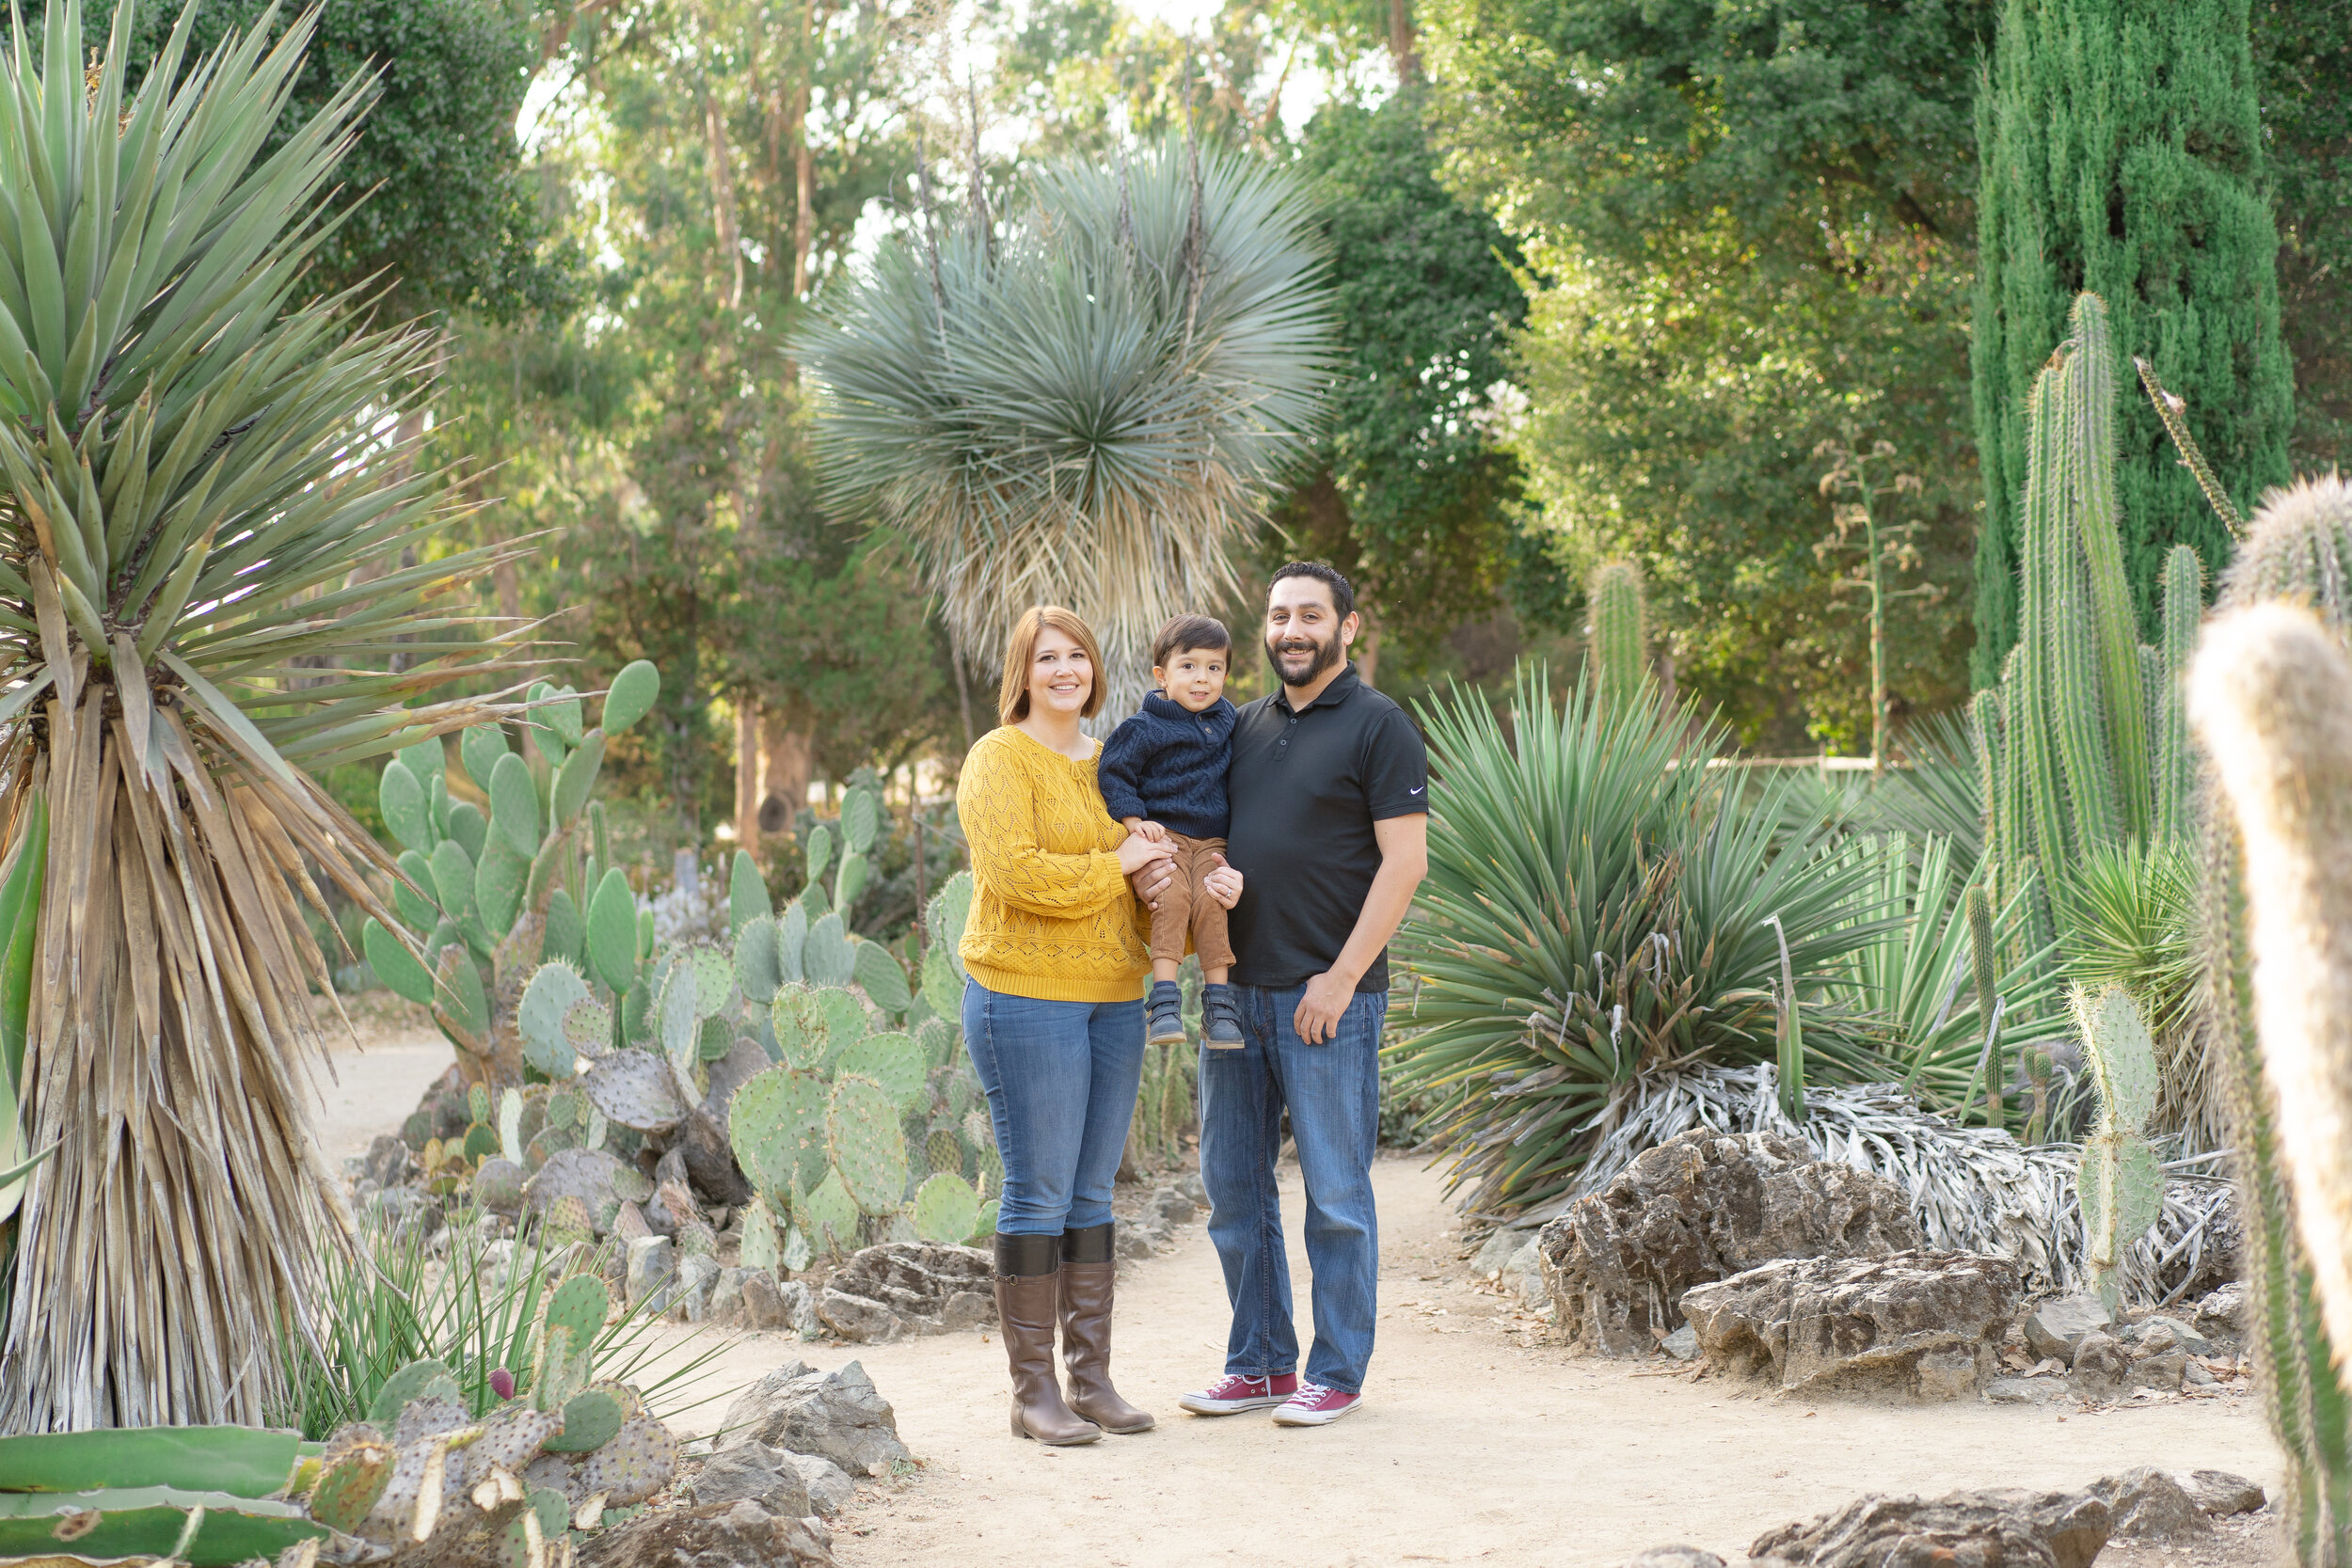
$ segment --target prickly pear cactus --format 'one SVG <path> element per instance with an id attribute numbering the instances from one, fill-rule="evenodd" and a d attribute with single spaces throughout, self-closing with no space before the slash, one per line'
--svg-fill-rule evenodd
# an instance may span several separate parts
<path id="1" fill-rule="evenodd" d="M 579 695 L 543 683 L 533 689 L 525 752 L 513 751 L 503 731 L 487 725 L 464 732 L 458 749 L 469 790 L 487 801 L 488 810 L 453 794 L 443 741 L 437 737 L 404 749 L 386 764 L 378 784 L 385 824 L 403 847 L 394 901 L 403 932 L 370 921 L 361 943 L 379 978 L 406 999 L 430 1006 L 472 1081 L 504 1085 L 522 1082 L 526 1065 L 548 1078 L 560 1077 L 578 1043 L 559 1037 L 563 1009 L 543 1004 L 527 1033 L 519 1017 L 524 977 L 548 959 L 588 969 L 615 994 L 636 983 L 634 901 L 602 841 L 600 812 L 589 805 L 608 736 L 623 731 L 648 712 L 660 683 L 653 665 L 641 660 L 621 672 L 604 699 L 602 726 L 584 730 Z M 625 943 L 614 945 L 615 921 L 626 927 Z"/>
<path id="2" fill-rule="evenodd" d="M 2157 1220 L 2164 1184 L 2154 1147 L 2145 1133 L 2159 1090 L 2153 1041 L 2137 1006 L 2121 986 L 2108 986 L 2094 995 L 2079 991 L 2073 1000 L 2078 1030 L 2098 1093 L 2098 1119 L 2082 1146 L 2077 1187 L 2089 1243 L 2088 1256 L 2100 1294 L 2112 1310 L 2117 1299 L 2121 1267 L 2129 1246 Z"/>

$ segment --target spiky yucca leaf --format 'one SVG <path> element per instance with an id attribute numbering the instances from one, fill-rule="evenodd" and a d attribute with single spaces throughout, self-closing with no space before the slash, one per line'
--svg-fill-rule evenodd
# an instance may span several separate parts
<path id="1" fill-rule="evenodd" d="M 1090 619 L 1104 641 L 1116 715 L 1139 692 L 1152 637 L 1171 612 L 1223 601 L 1235 586 L 1229 557 L 1257 524 L 1266 486 L 1311 437 L 1330 350 L 1308 204 L 1296 182 L 1269 166 L 1236 154 L 1200 153 L 1196 185 L 1188 150 L 1171 141 L 1114 170 L 1068 162 L 1036 175 L 1025 208 L 1000 234 L 963 223 L 937 245 L 888 244 L 838 309 L 803 335 L 799 350 L 818 388 L 818 447 L 829 505 L 898 529 L 964 654 L 993 663 L 1014 620 L 1032 604 L 1066 604 Z"/>
<path id="2" fill-rule="evenodd" d="M 259 1420 L 279 1389 L 273 1323 L 310 1324 L 321 1255 L 349 1239 L 334 1180 L 312 1141 L 299 1056 L 317 1046 L 306 991 L 327 973 L 298 906 L 321 903 L 308 863 L 390 926 L 362 873 L 389 862 L 300 768 L 364 756 L 498 710 L 465 699 L 413 710 L 402 703 L 458 675 L 500 670 L 505 632 L 402 672 L 381 667 L 395 642 L 464 624 L 434 604 L 492 562 L 482 552 L 401 566 L 436 523 L 439 484 L 391 435 L 426 390 L 427 335 L 364 329 L 355 297 L 296 300 L 329 180 L 371 90 L 358 76 L 273 150 L 264 150 L 295 80 L 315 12 L 281 26 L 275 12 L 198 62 L 185 59 L 193 4 L 126 104 L 122 88 L 135 6 L 120 0 L 105 60 L 84 78 L 79 0 L 52 0 L 39 73 L 20 18 L 0 64 L 0 802 L 11 846 L 44 800 L 50 824 L 21 1095 L 34 1147 L 59 1146 L 23 1200 L 0 1385 L 0 1430 Z"/>
<path id="3" fill-rule="evenodd" d="M 1707 1065 L 1742 1065 L 1772 1057 L 1782 950 L 1770 916 L 1785 929 L 1808 1059 L 1833 1081 L 1866 1068 L 1884 1076 L 1880 1025 L 1834 979 L 1883 925 L 1867 911 L 1872 870 L 1858 858 L 1827 850 L 1827 810 L 1797 810 L 1788 780 L 1745 788 L 1731 770 L 1709 774 L 1713 737 L 1693 738 L 1692 711 L 1665 705 L 1651 688 L 1632 702 L 1601 705 L 1582 683 L 1556 706 L 1544 671 L 1520 670 L 1509 735 L 1484 699 L 1469 695 L 1422 709 L 1434 753 L 1429 873 L 1399 945 L 1421 982 L 1410 1025 L 1392 1051 L 1402 1088 L 1443 1095 L 1435 1142 L 1480 1214 L 1512 1213 L 1563 1193 L 1645 1080 Z"/>

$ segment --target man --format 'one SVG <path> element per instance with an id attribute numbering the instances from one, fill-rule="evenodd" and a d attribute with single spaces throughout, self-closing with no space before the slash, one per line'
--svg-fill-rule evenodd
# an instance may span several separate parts
<path id="1" fill-rule="evenodd" d="M 1280 1425 L 1325 1426 L 1358 1409 L 1375 1335 L 1378 1240 L 1370 1171 L 1379 1121 L 1379 1046 L 1389 987 L 1387 949 L 1426 869 L 1427 755 L 1418 731 L 1398 705 L 1362 684 L 1346 652 L 1360 627 L 1348 580 L 1327 563 L 1293 562 L 1276 573 L 1268 595 L 1265 647 L 1282 688 L 1239 710 L 1231 745 L 1229 863 L 1243 873 L 1246 888 L 1230 916 L 1233 980 L 1242 1013 L 1243 1048 L 1200 1053 L 1201 1175 L 1214 1209 L 1210 1227 L 1234 1310 L 1223 1379 L 1179 1401 L 1187 1410 L 1213 1417 L 1271 1407 Z M 1301 1380 L 1276 1179 L 1286 1109 L 1303 1178 L 1315 1339 Z"/>

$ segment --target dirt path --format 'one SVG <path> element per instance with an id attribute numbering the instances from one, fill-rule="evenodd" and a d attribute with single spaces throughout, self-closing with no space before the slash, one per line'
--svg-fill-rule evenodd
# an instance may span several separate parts
<path id="1" fill-rule="evenodd" d="M 2239 1396 L 2065 1416 L 2018 1407 L 1856 1408 L 1738 1398 L 1717 1382 L 1687 1383 L 1647 1368 L 1572 1359 L 1553 1346 L 1523 1346 L 1501 1300 L 1465 1284 L 1436 1178 L 1405 1160 L 1375 1168 L 1384 1232 L 1381 1337 L 1364 1411 L 1329 1430 L 1280 1430 L 1259 1415 L 1203 1420 L 1179 1412 L 1173 1400 L 1219 1370 L 1227 1315 L 1213 1253 L 1200 1225 L 1121 1285 L 1117 1364 L 1123 1391 L 1162 1417 L 1156 1432 L 1059 1451 L 1009 1437 L 1001 1347 L 967 1335 L 870 1347 L 805 1346 L 781 1336 L 753 1336 L 723 1359 L 722 1382 L 739 1385 L 795 1356 L 825 1368 L 859 1358 L 895 1407 L 903 1437 L 929 1467 L 898 1488 L 872 1490 L 834 1524 L 844 1568 L 921 1565 L 1146 1568 L 1210 1561 L 1328 1568 L 1438 1561 L 1544 1566 L 1607 1564 L 1665 1541 L 1693 1542 L 1731 1556 L 1765 1528 L 1872 1490 L 1937 1491 L 1991 1484 L 2076 1485 L 2129 1465 L 2232 1469 L 2276 1486 L 2276 1454 L 2255 1403 Z M 1295 1171 L 1284 1187 L 1294 1264 L 1305 1283 Z M 707 1432 L 724 1410 L 722 1399 L 680 1422 Z"/>
<path id="2" fill-rule="evenodd" d="M 328 1053 L 313 1078 L 319 1094 L 317 1133 L 330 1168 L 340 1170 L 344 1158 L 365 1153 L 374 1136 L 397 1131 L 428 1088 L 453 1062 L 453 1046 L 437 1032 L 421 1009 L 371 993 L 350 1001 L 350 1029 L 322 1006 L 318 1018 Z"/>

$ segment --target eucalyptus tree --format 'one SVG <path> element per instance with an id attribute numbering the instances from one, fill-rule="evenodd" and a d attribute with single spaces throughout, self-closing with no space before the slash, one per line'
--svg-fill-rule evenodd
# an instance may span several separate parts
<path id="1" fill-rule="evenodd" d="M 0 1430 L 262 1420 L 279 1394 L 278 1335 L 309 1330 L 324 1252 L 348 1243 L 350 1221 L 309 1127 L 307 1064 L 321 1044 L 308 991 L 331 989 L 301 906 L 322 907 L 312 868 L 390 927 L 370 876 L 391 870 L 386 855 L 313 780 L 315 771 L 509 710 L 485 698 L 405 705 L 460 675 L 493 685 L 514 638 L 436 603 L 496 562 L 488 551 L 430 557 L 430 535 L 447 518 L 439 475 L 413 465 L 394 433 L 428 392 L 429 334 L 370 325 L 366 293 L 309 296 L 303 276 L 329 234 L 319 217 L 371 88 L 357 73 L 289 135 L 272 136 L 301 71 L 315 9 L 271 38 L 258 28 L 191 57 L 192 4 L 134 93 L 124 89 L 136 0 L 120 0 L 103 61 L 84 75 L 78 0 L 55 0 L 36 66 L 21 18 L 0 66 L 0 832 L 5 834 L 0 1056 L 24 1145 L 48 1157 L 9 1192 L 10 1301 L 0 1361 Z M 437 660 L 389 670 L 413 637 L 449 650 Z"/>
<path id="2" fill-rule="evenodd" d="M 1261 526 L 1267 499 L 1312 443 L 1334 348 L 1313 212 L 1302 186 L 1282 171 L 1245 156 L 1167 140 L 1112 166 L 1065 160 L 1038 169 L 1007 221 L 994 222 L 983 196 L 957 221 L 893 240 L 799 341 L 817 390 L 816 447 L 821 493 L 836 515 L 896 531 L 961 651 L 980 669 L 993 666 L 1014 619 L 1030 604 L 1063 603 L 1089 618 L 1104 640 L 1112 720 L 1128 710 L 1142 692 L 1152 636 L 1171 612 L 1222 604 L 1237 588 L 1232 562 Z"/>

